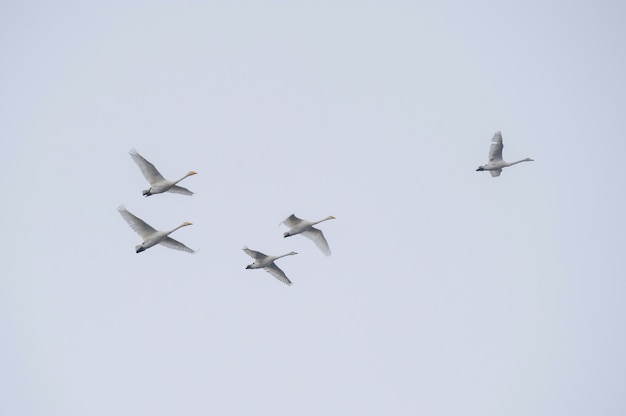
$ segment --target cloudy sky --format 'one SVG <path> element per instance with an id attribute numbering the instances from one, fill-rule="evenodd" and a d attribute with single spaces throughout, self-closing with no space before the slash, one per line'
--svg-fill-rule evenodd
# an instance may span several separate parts
<path id="1" fill-rule="evenodd" d="M 64 2 L 24 1 L 0 4 L 0 185 L 3 189 L 0 294 L 0 413 L 6 415 L 384 415 L 623 415 L 626 411 L 626 308 L 623 301 L 626 288 L 624 166 L 626 117 L 625 3 L 621 2 L 515 1 L 508 2 L 364 1 L 268 2 L 154 1 Z M 194 223 L 172 236 L 200 252 L 193 255 L 157 246 L 137 255 L 132 248 L 141 241 L 117 213 L 120 204 L 158 229 L 172 229 L 186 220 Z M 193 169 L 199 173 L 180 184 L 197 193 L 192 197 L 170 194 L 141 197 L 147 184 L 127 152 L 133 146 L 167 177 L 174 179 Z M 291 214 L 312 220 L 337 216 L 321 226 L 334 253 L 327 258 L 301 235 L 284 240 L 279 222 Z M 261 270 L 244 270 L 252 260 L 240 249 L 244 246 L 270 254 L 298 251 L 278 263 L 294 283 L 290 288 Z M 503 131 L 505 160 L 536 159 L 504 170 L 499 179 L 474 169 L 485 162 L 494 131 Z"/>

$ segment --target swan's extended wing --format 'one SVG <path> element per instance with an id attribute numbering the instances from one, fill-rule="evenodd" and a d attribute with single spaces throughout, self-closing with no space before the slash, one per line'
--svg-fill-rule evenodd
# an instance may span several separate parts
<path id="1" fill-rule="evenodd" d="M 291 285 L 292 283 L 281 269 L 273 263 L 263 269 L 279 280 L 288 285 Z"/>
<path id="2" fill-rule="evenodd" d="M 326 256 L 330 256 L 331 252 L 328 244 L 321 230 L 316 228 L 312 227 L 308 230 L 300 234 L 306 237 L 313 241 L 316 245 Z"/>
<path id="3" fill-rule="evenodd" d="M 173 186 L 166 191 L 169 192 L 186 195 L 191 196 L 195 193 L 192 192 L 187 189 L 186 188 L 175 185 Z"/>
<path id="4" fill-rule="evenodd" d="M 502 156 L 503 144 L 501 132 L 497 131 L 493 136 L 491 145 L 489 153 L 489 162 L 499 161 L 503 161 Z"/>
<path id="5" fill-rule="evenodd" d="M 291 228 L 293 228 L 295 227 L 303 221 L 303 220 L 298 218 L 294 215 L 293 214 L 283 221 L 283 222 L 285 225 Z"/>
<path id="6" fill-rule="evenodd" d="M 142 220 L 126 210 L 124 206 L 119 206 L 118 209 L 119 213 L 132 229 L 140 235 L 144 240 L 148 237 L 152 235 L 158 231 L 156 230 Z"/>
<path id="7" fill-rule="evenodd" d="M 245 252 L 254 259 L 257 260 L 262 260 L 266 258 L 267 256 L 264 254 L 260 252 L 252 250 L 246 247 L 244 247 L 243 250 Z"/>
<path id="8" fill-rule="evenodd" d="M 490 173 L 492 177 L 496 177 L 500 176 L 500 175 L 502 171 L 502 169 L 498 169 L 496 170 L 491 170 Z"/>
<path id="9" fill-rule="evenodd" d="M 186 252 L 193 254 L 195 253 L 195 251 L 176 240 L 171 238 L 172 237 L 166 237 L 166 238 L 162 240 L 159 244 L 161 244 L 169 248 L 178 250 Z"/>
<path id="10" fill-rule="evenodd" d="M 144 158 L 133 148 L 129 152 L 130 155 L 135 162 L 137 164 L 146 180 L 152 185 L 159 182 L 166 180 L 158 171 L 153 164 L 149 162 Z"/>

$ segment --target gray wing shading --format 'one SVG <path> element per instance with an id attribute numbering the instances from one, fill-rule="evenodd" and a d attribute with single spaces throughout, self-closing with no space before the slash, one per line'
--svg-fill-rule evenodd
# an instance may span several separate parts
<path id="1" fill-rule="evenodd" d="M 166 237 L 166 238 L 162 240 L 159 244 L 161 244 L 169 248 L 182 251 L 193 254 L 195 253 L 195 251 L 176 240 L 171 238 L 172 237 Z"/>
<path id="2" fill-rule="evenodd" d="M 489 153 L 489 162 L 499 161 L 503 161 L 502 156 L 503 144 L 501 132 L 497 131 L 493 136 L 491 145 Z"/>
<path id="3" fill-rule="evenodd" d="M 490 173 L 492 177 L 496 177 L 500 176 L 500 175 L 502 171 L 502 169 L 498 169 L 496 170 L 491 170 Z"/>
<path id="4" fill-rule="evenodd" d="M 285 274 L 279 267 L 272 263 L 272 264 L 264 268 L 264 270 L 279 280 L 288 285 L 291 285 L 292 283 L 287 277 Z"/>
<path id="5" fill-rule="evenodd" d="M 294 215 L 293 214 L 283 221 L 284 224 L 291 228 L 293 228 L 302 222 L 303 220 L 298 218 Z"/>
<path id="6" fill-rule="evenodd" d="M 321 230 L 311 227 L 310 229 L 302 233 L 303 236 L 313 241 L 316 245 L 326 256 L 330 256 L 331 252 L 328 244 Z"/>
<path id="7" fill-rule="evenodd" d="M 261 260 L 267 257 L 266 255 L 260 252 L 252 250 L 246 247 L 244 247 L 243 250 L 245 252 L 254 259 L 257 260 Z"/>
<path id="8" fill-rule="evenodd" d="M 149 162 L 144 158 L 133 148 L 128 152 L 140 169 L 142 173 L 145 178 L 151 185 L 166 180 L 158 171 L 153 164 Z"/>
<path id="9" fill-rule="evenodd" d="M 118 209 L 119 213 L 132 229 L 145 239 L 151 235 L 152 235 L 158 231 L 156 230 L 142 220 L 131 213 L 123 206 L 119 206 Z"/>
<path id="10" fill-rule="evenodd" d="M 191 196 L 195 193 L 186 189 L 186 188 L 175 185 L 166 191 L 169 192 L 186 195 Z"/>

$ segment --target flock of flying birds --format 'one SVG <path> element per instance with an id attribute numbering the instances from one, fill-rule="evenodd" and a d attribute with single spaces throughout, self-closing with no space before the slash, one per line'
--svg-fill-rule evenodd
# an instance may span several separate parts
<path id="1" fill-rule="evenodd" d="M 135 247 L 135 252 L 139 253 L 158 244 L 173 249 L 184 251 L 192 254 L 196 252 L 182 243 L 170 237 L 173 232 L 185 226 L 193 225 L 188 221 L 169 231 L 158 231 L 130 212 L 123 205 L 118 207 L 119 213 L 132 229 L 139 234 L 144 241 Z M 176 184 L 189 176 L 195 175 L 196 171 L 191 171 L 176 181 L 167 180 L 159 172 L 154 165 L 141 156 L 135 149 L 131 149 L 129 153 L 151 186 L 142 192 L 145 197 L 160 193 L 169 192 L 192 196 L 193 192 Z M 331 252 L 328 244 L 321 230 L 313 226 L 317 224 L 335 218 L 334 216 L 329 216 L 319 221 L 314 222 L 301 219 L 292 214 L 282 222 L 290 228 L 283 236 L 288 237 L 299 234 L 311 239 L 326 256 L 330 256 Z M 285 274 L 275 263 L 277 259 L 298 253 L 292 252 L 278 256 L 269 256 L 245 247 L 242 250 L 253 258 L 254 262 L 246 267 L 246 269 L 263 269 L 281 281 L 289 285 L 292 283 Z"/>
<path id="2" fill-rule="evenodd" d="M 192 225 L 190 222 L 186 222 L 169 231 L 158 231 L 128 211 L 123 205 L 117 209 L 123 218 L 133 230 L 139 234 L 144 241 L 135 247 L 135 252 L 139 253 L 158 244 L 166 247 L 191 253 L 196 252 L 168 235 L 185 226 Z M 176 184 L 189 176 L 195 175 L 196 171 L 191 171 L 176 181 L 167 180 L 159 172 L 154 165 L 141 156 L 135 149 L 131 149 L 129 153 L 151 186 L 142 192 L 145 197 L 160 193 L 169 192 L 192 196 L 193 192 Z M 331 252 L 328 244 L 321 230 L 313 226 L 328 220 L 335 219 L 335 216 L 329 216 L 319 221 L 309 221 L 301 219 L 292 214 L 281 223 L 290 228 L 283 234 L 284 238 L 299 234 L 312 240 L 325 256 L 330 256 Z M 503 145 L 501 132 L 497 131 L 493 136 L 490 148 L 488 163 L 478 167 L 475 171 L 489 171 L 492 177 L 500 176 L 502 169 L 519 163 L 534 160 L 527 158 L 509 163 L 505 162 L 502 158 Z M 263 269 L 279 280 L 288 285 L 292 283 L 282 270 L 274 262 L 280 258 L 297 254 L 293 252 L 277 256 L 269 256 L 260 252 L 244 247 L 243 251 L 253 258 L 254 262 L 246 267 L 246 269 Z"/>

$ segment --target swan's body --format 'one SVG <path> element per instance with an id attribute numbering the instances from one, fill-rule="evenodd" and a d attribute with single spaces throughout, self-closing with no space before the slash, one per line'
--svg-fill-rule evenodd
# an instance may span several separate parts
<path id="1" fill-rule="evenodd" d="M 175 240 L 168 236 L 168 235 L 185 226 L 192 225 L 190 222 L 186 222 L 175 228 L 170 231 L 160 231 L 156 230 L 142 220 L 126 210 L 124 206 L 120 206 L 118 210 L 123 218 L 133 230 L 139 234 L 144 241 L 135 247 L 136 253 L 139 253 L 155 245 L 160 244 L 166 247 L 194 254 L 194 250 Z"/>
<path id="2" fill-rule="evenodd" d="M 293 214 L 283 221 L 284 224 L 290 228 L 290 230 L 284 233 L 284 238 L 289 237 L 297 234 L 301 234 L 314 242 L 317 246 L 326 256 L 330 256 L 331 252 L 327 242 L 321 230 L 320 230 L 312 226 L 328 220 L 335 219 L 335 216 L 329 216 L 319 221 L 313 222 L 297 218 Z"/>
<path id="3" fill-rule="evenodd" d="M 489 154 L 489 162 L 486 164 L 478 167 L 475 171 L 490 171 L 491 177 L 498 177 L 504 167 L 508 167 L 522 162 L 533 161 L 535 160 L 528 158 L 509 163 L 505 162 L 502 158 L 503 142 L 501 132 L 497 131 L 493 136 Z"/>
<path id="4" fill-rule="evenodd" d="M 158 171 L 153 164 L 149 162 L 138 153 L 135 149 L 131 149 L 129 153 L 132 158 L 139 167 L 143 175 L 150 185 L 149 189 L 143 191 L 143 195 L 147 197 L 154 194 L 169 192 L 182 194 L 190 196 L 194 193 L 183 187 L 177 186 L 178 183 L 187 177 L 197 174 L 195 171 L 191 171 L 181 178 L 175 181 L 171 181 L 164 178 Z"/>
<path id="5" fill-rule="evenodd" d="M 267 272 L 286 284 L 291 285 L 292 283 L 285 274 L 279 267 L 275 265 L 274 261 L 278 259 L 286 256 L 298 254 L 295 252 L 291 252 L 283 255 L 277 256 L 268 256 L 260 252 L 248 249 L 246 246 L 242 250 L 252 257 L 255 261 L 251 264 L 246 267 L 246 269 L 258 269 L 263 268 Z"/>

